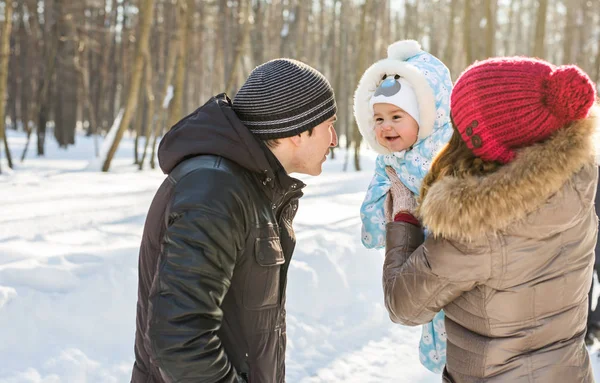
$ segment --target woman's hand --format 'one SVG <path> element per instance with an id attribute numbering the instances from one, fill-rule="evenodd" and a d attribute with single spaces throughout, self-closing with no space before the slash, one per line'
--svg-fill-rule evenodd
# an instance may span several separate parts
<path id="1" fill-rule="evenodd" d="M 413 215 L 417 205 L 414 195 L 401 181 L 392 167 L 386 165 L 385 170 L 391 182 L 391 187 L 386 199 L 385 206 L 384 204 L 385 215 L 388 222 L 392 222 L 398 213 L 407 213 Z"/>

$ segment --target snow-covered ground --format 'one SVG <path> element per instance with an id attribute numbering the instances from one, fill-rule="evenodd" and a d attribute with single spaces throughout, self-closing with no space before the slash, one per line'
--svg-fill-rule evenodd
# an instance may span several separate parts
<path id="1" fill-rule="evenodd" d="M 47 143 L 47 157 L 35 158 L 35 138 L 31 144 L 29 158 L 14 171 L 0 175 L 0 383 L 38 382 L 128 382 L 132 365 L 137 291 L 137 266 L 138 248 L 146 213 L 154 193 L 164 177 L 159 170 L 137 171 L 132 164 L 133 142 L 127 138 L 122 142 L 110 174 L 97 172 L 89 167 L 94 152 L 92 140 L 78 135 L 77 146 L 64 151 L 50 138 Z M 340 150 L 335 159 L 327 162 L 321 177 L 301 177 L 308 185 L 294 223 L 298 242 L 288 281 L 288 335 L 287 382 L 403 382 L 418 383 L 441 382 L 440 376 L 427 371 L 419 364 L 417 347 L 420 329 L 398 326 L 390 322 L 383 306 L 380 280 L 383 256 L 381 252 L 364 249 L 360 243 L 359 207 L 371 175 L 373 155 L 365 152 L 362 172 L 342 172 L 343 154 Z M 23 135 L 9 131 L 9 141 L 15 157 L 19 157 L 24 141 Z"/>

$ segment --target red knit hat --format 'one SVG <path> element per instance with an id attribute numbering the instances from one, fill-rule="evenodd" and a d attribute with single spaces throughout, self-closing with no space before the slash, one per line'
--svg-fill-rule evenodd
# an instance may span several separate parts
<path id="1" fill-rule="evenodd" d="M 595 86 L 587 75 L 578 67 L 570 65 L 557 67 L 544 61 L 530 58 L 513 57 L 511 58 L 494 58 L 475 63 L 464 71 L 456 82 L 451 95 L 451 113 L 454 124 L 465 142 L 475 155 L 485 160 L 506 163 L 511 161 L 515 155 L 514 150 L 548 138 L 552 133 L 572 121 L 586 118 L 596 98 Z"/>

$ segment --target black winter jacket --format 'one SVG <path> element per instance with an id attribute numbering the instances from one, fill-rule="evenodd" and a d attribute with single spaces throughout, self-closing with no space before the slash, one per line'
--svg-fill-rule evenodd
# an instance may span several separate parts
<path id="1" fill-rule="evenodd" d="M 134 364 L 132 382 L 221 382 L 280 383 L 285 381 L 284 359 L 286 342 L 285 297 L 287 273 L 295 243 L 292 225 L 304 184 L 288 176 L 273 154 L 239 120 L 231 108 L 231 101 L 223 94 L 213 98 L 200 108 L 176 124 L 160 143 L 159 160 L 162 170 L 169 175 L 157 192 L 148 212 L 139 255 L 139 283 Z"/>

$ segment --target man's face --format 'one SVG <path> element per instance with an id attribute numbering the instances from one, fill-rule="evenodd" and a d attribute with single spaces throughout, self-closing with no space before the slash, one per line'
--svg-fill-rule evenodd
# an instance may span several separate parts
<path id="1" fill-rule="evenodd" d="M 321 174 L 322 170 L 322 165 L 326 160 L 329 153 L 329 148 L 337 146 L 337 135 L 333 125 L 337 119 L 334 115 L 332 118 L 316 126 L 313 130 L 311 135 L 306 131 L 301 134 L 302 139 L 295 155 L 295 172 L 306 174 L 314 176 Z"/>

